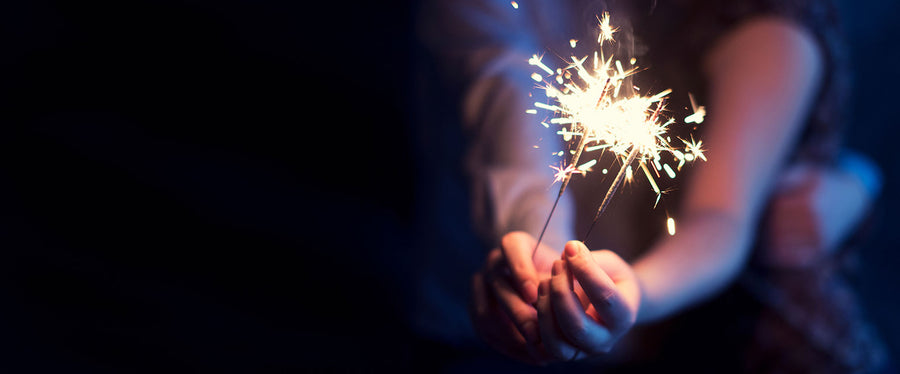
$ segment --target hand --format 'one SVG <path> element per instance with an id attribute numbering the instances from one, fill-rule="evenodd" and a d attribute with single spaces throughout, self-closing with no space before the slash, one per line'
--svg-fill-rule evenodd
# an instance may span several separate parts
<path id="1" fill-rule="evenodd" d="M 813 265 L 837 249 L 843 240 L 858 224 L 872 200 L 864 186 L 849 173 L 842 170 L 801 164 L 791 167 L 782 178 L 772 198 L 766 222 L 765 246 L 760 256 L 763 263 L 775 267 L 800 267 Z"/>
<path id="2" fill-rule="evenodd" d="M 641 294 L 637 278 L 629 265 L 613 252 L 605 250 L 591 252 L 580 241 L 570 241 L 566 245 L 562 259 L 553 263 L 551 279 L 541 283 L 537 304 L 541 341 L 545 349 L 557 359 L 570 361 L 608 352 L 619 338 L 625 334 L 635 323 L 641 298 Z"/>
<path id="3" fill-rule="evenodd" d="M 500 247 L 489 252 L 484 269 L 472 276 L 472 299 L 470 312 L 476 332 L 492 347 L 511 357 L 534 364 L 541 364 L 550 358 L 540 347 L 540 337 L 537 320 L 537 312 L 532 304 L 537 300 L 538 286 L 542 279 L 549 279 L 551 263 L 558 258 L 557 252 L 542 244 L 532 260 L 532 254 L 536 241 L 532 236 L 524 232 L 513 232 L 503 236 Z"/>

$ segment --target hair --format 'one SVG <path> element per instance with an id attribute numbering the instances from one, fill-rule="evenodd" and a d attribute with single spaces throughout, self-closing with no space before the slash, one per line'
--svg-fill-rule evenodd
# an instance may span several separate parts
<path id="1" fill-rule="evenodd" d="M 649 82 L 650 86 L 664 84 L 678 92 L 687 90 L 699 98 L 704 98 L 706 85 L 701 71 L 702 59 L 720 37 L 749 19 L 766 16 L 776 16 L 789 20 L 806 29 L 815 37 L 825 63 L 825 72 L 817 99 L 810 111 L 804 132 L 794 154 L 794 159 L 819 163 L 834 162 L 841 144 L 841 135 L 847 119 L 851 79 L 848 50 L 837 7 L 833 0 L 670 0 L 663 2 L 652 0 L 588 0 L 583 7 L 585 21 L 605 10 L 627 14 L 626 30 L 634 32 L 633 38 L 625 40 L 631 44 L 629 53 L 643 61 L 640 65 L 651 68 L 650 75 L 661 80 Z M 673 33 L 677 33 L 678 43 L 672 43 Z"/>

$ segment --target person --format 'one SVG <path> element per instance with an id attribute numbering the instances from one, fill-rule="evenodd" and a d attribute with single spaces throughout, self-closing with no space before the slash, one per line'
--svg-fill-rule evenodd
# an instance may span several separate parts
<path id="1" fill-rule="evenodd" d="M 826 295 L 816 294 L 811 305 L 800 308 L 784 295 L 810 294 L 816 284 L 772 281 L 774 269 L 822 269 L 859 226 L 879 189 L 878 168 L 860 156 L 840 150 L 841 102 L 847 92 L 846 65 L 832 5 L 825 1 L 746 1 L 722 3 L 700 0 L 663 2 L 630 1 L 518 2 L 515 9 L 507 2 L 470 1 L 426 3 L 419 31 L 439 78 L 435 84 L 453 99 L 441 102 L 458 108 L 456 115 L 445 117 L 460 122 L 466 145 L 461 173 L 469 183 L 470 214 L 488 255 L 471 279 L 471 324 L 478 335 L 496 350 L 524 362 L 539 364 L 587 359 L 620 365 L 652 357 L 649 339 L 635 341 L 643 325 L 653 325 L 701 305 L 726 291 L 738 279 L 772 310 L 794 310 L 788 320 L 796 323 L 817 306 L 834 307 Z M 621 25 L 619 51 L 650 63 L 651 78 L 636 86 L 672 85 L 676 92 L 697 94 L 710 112 L 701 132 L 709 161 L 696 165 L 683 178 L 684 187 L 666 197 L 679 217 L 677 235 L 667 236 L 646 224 L 665 212 L 636 209 L 647 198 L 640 192 L 620 193 L 598 225 L 600 232 L 584 242 L 569 240 L 586 231 L 605 188 L 597 187 L 603 178 L 578 178 L 560 204 L 536 253 L 531 255 L 556 193 L 548 188 L 548 165 L 558 162 L 547 152 L 533 150 L 537 139 L 553 137 L 525 113 L 531 105 L 528 57 L 545 49 L 563 51 L 569 39 L 596 40 L 596 17 L 606 10 L 613 15 L 613 24 Z M 818 342 L 846 338 L 838 347 L 818 345 L 803 337 L 783 340 L 815 347 L 802 359 L 773 358 L 772 351 L 756 341 L 757 351 L 783 370 L 816 367 L 826 370 L 876 368 L 883 360 L 878 343 L 862 322 L 812 328 Z M 458 325 L 442 322 L 440 313 L 428 313 L 421 325 L 437 334 L 460 336 Z M 421 302 L 445 305 L 460 291 L 444 292 L 433 278 Z M 840 309 L 827 317 L 860 321 L 857 311 Z M 444 308 L 444 321 L 451 320 L 458 309 Z M 443 271 L 444 277 L 458 277 L 459 271 Z M 466 256 L 458 247 L 453 255 Z"/>

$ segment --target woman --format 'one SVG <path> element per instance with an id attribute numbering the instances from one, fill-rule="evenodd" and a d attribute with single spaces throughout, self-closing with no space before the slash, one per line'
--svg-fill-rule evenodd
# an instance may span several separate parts
<path id="1" fill-rule="evenodd" d="M 839 245 L 844 233 L 857 225 L 875 188 L 858 188 L 859 179 L 836 167 L 842 95 L 846 93 L 844 59 L 834 23 L 834 10 L 824 2 L 713 1 L 629 2 L 576 1 L 565 3 L 520 1 L 518 11 L 480 2 L 457 3 L 442 11 L 430 35 L 444 34 L 428 40 L 442 58 L 447 79 L 460 95 L 461 120 L 471 142 L 466 155 L 476 223 L 496 248 L 488 254 L 483 270 L 472 276 L 474 327 L 491 345 L 513 357 L 537 363 L 593 357 L 631 362 L 652 354 L 646 339 L 630 343 L 633 327 L 670 318 L 723 292 L 743 271 L 749 288 L 766 297 L 785 287 L 774 287 L 772 277 L 746 272 L 769 202 L 773 201 L 765 250 L 758 251 L 762 262 L 775 266 L 801 265 L 787 254 L 804 241 L 783 238 L 828 238 L 826 243 L 815 243 L 807 253 L 823 254 Z M 597 226 L 602 230 L 584 244 L 564 241 L 584 232 L 602 195 L 589 179 L 574 181 L 572 194 L 563 201 L 536 256 L 531 256 L 535 238 L 553 200 L 542 171 L 555 160 L 528 149 L 542 135 L 523 113 L 529 105 L 526 57 L 547 47 L 558 52 L 569 38 L 596 40 L 596 16 L 609 9 L 620 28 L 619 55 L 629 54 L 648 67 L 647 80 L 635 84 L 643 88 L 666 86 L 685 96 L 693 92 L 708 109 L 709 115 L 700 132 L 710 161 L 695 166 L 683 181 L 684 190 L 667 197 L 668 204 L 677 205 L 678 235 L 668 237 L 648 229 L 647 198 L 636 193 L 620 194 Z M 828 188 L 858 194 L 838 220 L 813 214 L 807 221 L 818 227 L 820 220 L 836 227 L 822 235 L 797 235 L 799 219 L 784 221 L 785 204 L 798 191 L 790 177 L 807 168 L 815 171 L 807 174 L 807 197 Z M 817 364 L 825 368 L 874 367 L 877 354 L 835 355 L 821 349 L 801 363 L 782 360 L 782 369 Z M 591 252 L 587 247 L 612 249 Z M 619 345 L 614 355 L 603 355 Z"/>

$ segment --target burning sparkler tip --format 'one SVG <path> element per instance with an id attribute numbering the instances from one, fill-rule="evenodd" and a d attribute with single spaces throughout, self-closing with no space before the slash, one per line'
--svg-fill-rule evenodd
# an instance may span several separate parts
<path id="1" fill-rule="evenodd" d="M 576 141 L 578 146 L 570 146 L 567 150 L 551 153 L 563 159 L 558 166 L 550 165 L 554 171 L 554 182 L 562 182 L 557 200 L 563 193 L 573 174 L 587 175 L 598 162 L 598 158 L 579 164 L 582 153 L 600 150 L 609 151 L 622 163 L 586 235 L 590 235 L 591 230 L 617 190 L 623 183 L 631 182 L 634 176 L 633 163 L 636 160 L 657 196 L 654 208 L 658 205 L 663 194 L 656 182 L 663 172 L 672 180 L 686 163 L 697 159 L 706 160 L 700 141 L 682 139 L 684 152 L 672 144 L 672 137 L 667 134 L 669 127 L 676 122 L 674 116 L 663 115 L 667 100 L 672 91 L 668 89 L 653 95 L 644 93 L 625 79 L 639 72 L 634 56 L 624 61 L 603 54 L 604 42 L 615 42 L 613 36 L 618 29 L 610 25 L 610 14 L 605 12 L 596 18 L 599 23 L 598 50 L 593 52 L 592 64 L 584 65 L 589 56 L 565 58 L 566 67 L 552 69 L 541 61 L 543 56 L 533 55 L 527 62 L 546 73 L 546 78 L 537 72 L 530 77 L 540 83 L 548 99 L 555 101 L 554 105 L 536 102 L 534 107 L 555 112 L 555 117 L 540 122 L 545 127 L 556 125 L 561 126 L 556 133 L 566 142 Z M 702 122 L 706 113 L 704 107 L 696 105 L 693 95 L 690 95 L 693 114 L 684 118 L 685 124 Z M 671 154 L 677 163 L 660 162 L 663 153 Z M 675 227 L 674 219 L 668 218 L 667 223 L 669 234 L 674 235 Z M 635 88 L 623 95 L 622 86 Z M 570 39 L 570 47 L 576 48 L 578 40 Z M 604 167 L 600 172 L 605 175 L 610 171 Z M 533 107 L 528 113 L 537 113 Z M 651 161 L 655 169 L 648 167 Z M 554 213 L 552 208 L 548 222 Z M 625 70 L 624 62 L 630 64 Z M 565 157 L 568 152 L 572 158 Z"/>

